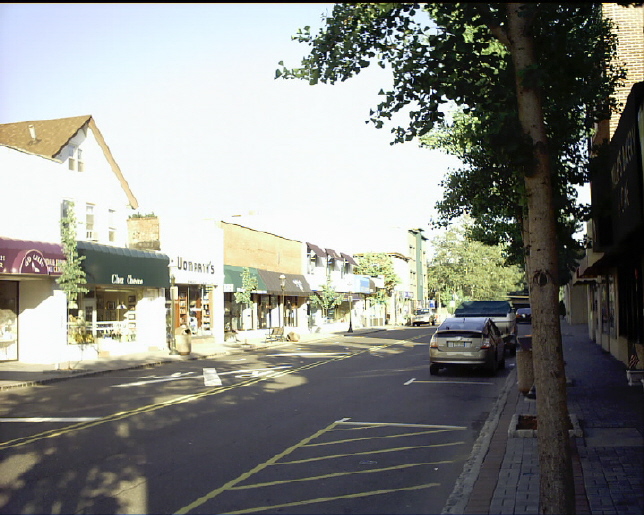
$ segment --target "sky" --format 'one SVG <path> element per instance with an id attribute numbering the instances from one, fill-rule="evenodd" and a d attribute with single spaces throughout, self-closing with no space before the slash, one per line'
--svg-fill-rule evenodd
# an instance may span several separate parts
<path id="1" fill-rule="evenodd" d="M 0 123 L 92 115 L 140 205 L 138 212 L 158 214 L 163 225 L 201 218 L 229 219 L 231 215 L 255 214 L 254 219 L 273 220 L 266 228 L 282 236 L 355 251 L 364 250 L 365 240 L 377 239 L 380 226 L 420 227 L 432 234 L 429 222 L 443 193 L 439 184 L 448 169 L 460 166 L 455 158 L 420 147 L 416 141 L 391 146 L 393 124 L 381 130 L 365 122 L 379 101 L 378 91 L 389 86 L 391 78 L 376 66 L 341 84 L 309 86 L 305 81 L 274 79 L 279 60 L 294 68 L 309 48 L 290 39 L 299 27 L 320 27 L 322 13 L 331 13 L 333 4 L 58 4 L 0 4 Z"/>

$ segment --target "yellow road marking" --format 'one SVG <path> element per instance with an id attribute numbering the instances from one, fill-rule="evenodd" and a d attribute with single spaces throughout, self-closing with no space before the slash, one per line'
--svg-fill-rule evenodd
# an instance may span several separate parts
<path id="1" fill-rule="evenodd" d="M 443 432 L 451 431 L 451 429 L 437 429 L 435 430 L 418 432 L 398 434 L 395 435 L 377 436 L 354 438 L 332 441 L 328 442 L 314 443 L 309 444 L 305 447 L 310 447 L 331 445 L 343 443 L 355 442 L 363 440 L 372 440 L 394 438 L 400 438 L 410 436 L 414 436 L 431 434 Z"/>
<path id="2" fill-rule="evenodd" d="M 258 465 L 249 471 L 230 481 L 219 488 L 214 490 L 181 509 L 176 512 L 177 515 L 187 513 L 217 496 L 223 492 L 230 489 L 237 484 L 267 467 L 275 463 L 280 459 L 288 455 L 297 449 L 305 445 L 310 441 L 318 437 L 324 433 L 332 429 L 338 422 L 333 423 L 285 450 L 263 463 Z"/>
<path id="3" fill-rule="evenodd" d="M 110 422 L 121 420 L 133 416 L 158 410 L 167 407 L 200 399 L 206 397 L 223 393 L 240 387 L 249 386 L 265 381 L 311 369 L 322 365 L 356 356 L 367 352 L 371 349 L 365 349 L 343 356 L 335 357 L 305 365 L 301 367 L 272 373 L 267 375 L 249 379 L 229 386 L 218 387 L 194 394 L 182 396 L 159 403 L 151 404 L 127 411 L 111 414 L 91 422 L 78 423 L 55 430 L 46 431 L 30 436 L 15 439 L 0 443 L 0 450 L 19 447 L 47 438 L 53 438 L 76 431 L 86 429 Z M 382 344 L 382 348 L 389 347 L 395 343 Z"/>
<path id="4" fill-rule="evenodd" d="M 275 505 L 252 508 L 241 510 L 226 512 L 229 515 L 238 515 L 266 511 L 274 512 L 274 510 L 281 508 L 293 507 L 326 502 L 344 499 L 353 499 L 396 492 L 417 490 L 440 486 L 440 483 L 428 483 L 424 484 L 394 489 L 389 489 L 377 490 L 366 492 L 362 492 L 333 497 L 324 497 Z"/>
<path id="5" fill-rule="evenodd" d="M 464 444 L 465 442 L 462 441 L 458 442 L 451 442 L 447 443 L 417 446 L 411 446 L 377 450 L 359 452 L 324 456 L 279 463 L 279 465 L 285 465 L 298 464 L 344 457 L 349 456 L 371 455 L 375 454 L 395 452 L 414 449 L 427 448 L 436 448 Z"/>
<path id="6" fill-rule="evenodd" d="M 248 485 L 236 486 L 229 489 L 231 490 L 245 490 L 298 482 L 312 481 L 357 474 L 375 473 L 402 469 L 420 466 L 432 466 L 453 463 L 453 461 L 439 461 L 435 462 L 419 463 L 404 464 L 388 467 L 348 472 L 341 472 L 309 477 L 275 481 Z"/>

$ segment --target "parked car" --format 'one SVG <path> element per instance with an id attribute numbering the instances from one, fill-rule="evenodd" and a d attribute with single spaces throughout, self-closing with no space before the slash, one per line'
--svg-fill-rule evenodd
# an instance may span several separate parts
<path id="1" fill-rule="evenodd" d="M 476 367 L 484 367 L 494 376 L 498 369 L 505 367 L 505 343 L 500 331 L 490 317 L 462 317 L 460 318 L 447 318 L 438 328 L 431 339 L 429 348 L 430 360 L 430 375 L 436 375 L 441 368 L 459 365 L 464 365 Z"/>
<path id="2" fill-rule="evenodd" d="M 426 308 L 422 308 L 420 309 L 416 309 L 412 318 L 412 326 L 418 326 L 422 324 L 430 324 L 435 325 L 435 317 L 431 310 Z"/>
<path id="3" fill-rule="evenodd" d="M 507 349 L 513 354 L 516 352 L 518 331 L 517 328 L 516 313 L 509 301 L 465 301 L 454 311 L 454 317 L 489 317 L 496 325 L 503 337 Z"/>
<path id="4" fill-rule="evenodd" d="M 530 323 L 531 321 L 531 308 L 518 308 L 516 311 L 516 319 L 518 323 L 524 322 L 526 323 Z"/>

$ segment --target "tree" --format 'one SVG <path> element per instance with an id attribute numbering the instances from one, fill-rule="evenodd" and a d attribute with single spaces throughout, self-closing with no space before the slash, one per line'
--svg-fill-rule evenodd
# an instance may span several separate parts
<path id="1" fill-rule="evenodd" d="M 247 306 L 252 305 L 252 293 L 257 290 L 258 284 L 257 277 L 251 273 L 249 267 L 244 267 L 242 271 L 242 290 L 234 293 L 235 302 L 242 305 L 242 314 L 243 316 L 243 311 Z M 246 329 L 245 322 L 245 317 L 242 316 L 241 324 L 243 329 Z"/>
<path id="2" fill-rule="evenodd" d="M 401 282 L 394 270 L 393 262 L 391 257 L 385 253 L 366 253 L 358 256 L 358 263 L 353 272 L 358 275 L 366 275 L 371 277 L 384 276 L 384 293 L 389 297 L 394 293 L 395 286 Z"/>
<path id="3" fill-rule="evenodd" d="M 311 301 L 313 305 L 322 309 L 325 319 L 328 315 L 328 311 L 336 306 L 341 304 L 343 296 L 343 294 L 336 292 L 332 284 L 330 276 L 329 278 L 328 276 L 325 284 L 320 291 L 315 292 L 315 295 L 311 296 Z"/>
<path id="4" fill-rule="evenodd" d="M 441 299 L 445 300 L 455 297 L 459 300 L 501 300 L 507 298 L 508 292 L 523 288 L 521 284 L 524 278 L 522 268 L 516 265 L 507 266 L 503 247 L 499 245 L 492 246 L 467 238 L 467 226 L 457 226 L 438 236 L 431 242 L 434 252 L 428 266 L 428 290 L 436 292 Z"/>
<path id="5" fill-rule="evenodd" d="M 60 222 L 61 238 L 62 249 L 66 259 L 61 266 L 61 274 L 56 280 L 67 297 L 68 305 L 76 302 L 79 293 L 87 293 L 89 290 L 82 285 L 87 284 L 86 275 L 81 265 L 86 256 L 79 256 L 77 248 L 76 230 L 77 222 L 75 214 L 73 201 L 65 203 L 65 212 Z"/>
<path id="6" fill-rule="evenodd" d="M 525 252 L 533 317 L 533 342 L 539 423 L 540 508 L 543 513 L 574 513 L 574 495 L 571 460 L 567 429 L 568 419 L 561 338 L 557 308 L 559 280 L 558 245 L 559 213 L 570 201 L 571 179 L 585 181 L 588 175 L 574 166 L 567 169 L 581 177 L 559 176 L 553 162 L 565 156 L 551 151 L 556 142 L 549 138 L 547 122 L 582 116 L 585 129 L 610 113 L 610 102 L 603 101 L 592 105 L 572 100 L 588 87 L 600 98 L 609 99 L 614 82 L 603 50 L 587 53 L 583 68 L 575 65 L 581 48 L 592 48 L 599 33 L 601 45 L 611 40 L 607 26 L 602 23 L 598 4 L 422 4 L 381 4 L 336 4 L 324 27 L 314 37 L 307 26 L 293 38 L 312 47 L 299 68 L 276 70 L 279 77 L 304 79 L 311 83 L 344 81 L 369 66 L 372 60 L 393 72 L 393 88 L 381 93 L 384 99 L 371 114 L 370 121 L 380 128 L 398 112 L 409 113 L 409 127 L 393 127 L 394 142 L 410 141 L 427 133 L 445 117 L 441 109 L 447 101 L 463 107 L 463 112 L 487 121 L 486 130 L 494 117 L 498 120 L 497 145 L 512 157 L 509 165 L 498 171 L 499 184 L 507 185 L 506 177 L 516 178 L 509 191 L 519 200 L 522 220 L 522 244 Z M 571 149 L 581 153 L 584 133 L 570 132 Z M 558 90 L 568 92 L 569 110 L 550 100 Z M 421 20 L 422 9 L 432 16 L 435 26 Z M 503 138 L 507 132 L 521 137 Z"/>
<path id="7" fill-rule="evenodd" d="M 242 271 L 242 290 L 234 293 L 235 301 L 236 302 L 245 306 L 252 304 L 252 293 L 257 290 L 258 284 L 257 277 L 253 275 L 248 267 L 244 267 Z"/>

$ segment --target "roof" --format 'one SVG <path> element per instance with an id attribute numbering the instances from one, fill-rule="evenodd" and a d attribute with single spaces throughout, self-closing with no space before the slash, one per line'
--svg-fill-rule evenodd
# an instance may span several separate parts
<path id="1" fill-rule="evenodd" d="M 124 191 L 132 208 L 137 209 L 138 201 L 134 196 L 130 188 L 94 120 L 91 115 L 84 115 L 75 117 L 46 120 L 27 121 L 4 124 L 0 124 L 0 145 L 22 151 L 45 158 L 60 162 L 64 161 L 58 157 L 61 151 L 78 132 L 90 128 Z M 31 127 L 36 134 L 33 138 Z"/>

